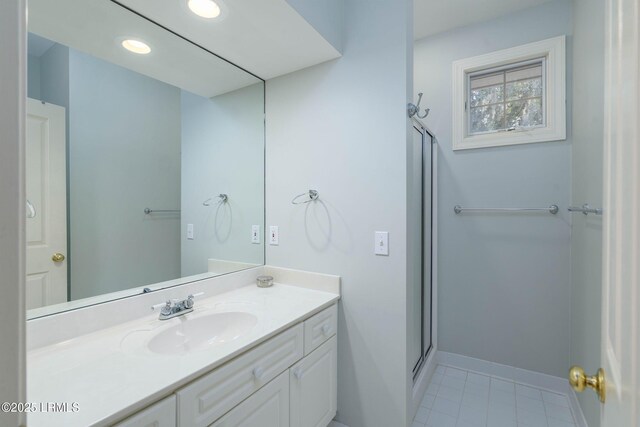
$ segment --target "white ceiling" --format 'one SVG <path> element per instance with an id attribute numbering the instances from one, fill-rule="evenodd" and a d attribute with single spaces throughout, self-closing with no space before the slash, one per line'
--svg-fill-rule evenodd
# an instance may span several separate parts
<path id="1" fill-rule="evenodd" d="M 139 15 L 109 0 L 29 0 L 29 31 L 40 36 L 203 96 L 211 97 L 259 82 L 259 78 L 268 79 L 339 57 L 340 53 L 285 0 L 217 0 L 223 11 L 221 18 L 209 20 L 198 17 L 189 10 L 185 0 L 119 0 L 122 4 L 144 16 Z M 151 45 L 152 51 L 149 55 L 136 55 L 124 50 L 119 43 L 125 38 L 139 38 Z M 42 38 L 31 37 L 29 45 L 30 52 L 42 54 L 49 46 Z M 149 21 L 154 21 L 210 51 L 214 55 Z M 255 75 L 243 71 L 232 64 L 236 64 Z"/>
<path id="2" fill-rule="evenodd" d="M 216 0 L 223 10 L 221 17 L 214 20 L 207 20 L 198 17 L 189 11 L 184 0 L 118 0 L 123 4 L 166 27 L 193 41 L 266 80 L 339 57 L 340 53 L 326 40 L 285 0 Z"/>
<path id="3" fill-rule="evenodd" d="M 552 0 L 414 0 L 414 39 L 418 39 L 449 30 L 478 22 L 489 20 L 493 18 L 545 3 Z"/>
<path id="4" fill-rule="evenodd" d="M 229 63 L 182 39 L 110 1 L 102 0 L 29 0 L 29 31 L 46 38 L 67 46 L 205 97 L 211 97 L 257 83 L 259 79 L 241 70 Z M 121 41 L 125 38 L 138 38 L 147 42 L 153 50 L 149 55 L 135 55 L 122 48 Z"/>

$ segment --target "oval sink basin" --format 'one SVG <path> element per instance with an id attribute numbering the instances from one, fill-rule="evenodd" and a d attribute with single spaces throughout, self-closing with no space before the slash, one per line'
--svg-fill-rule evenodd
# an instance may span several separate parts
<path id="1" fill-rule="evenodd" d="M 181 323 L 172 326 L 159 332 L 147 342 L 147 347 L 151 352 L 170 355 L 181 354 L 204 350 L 212 346 L 232 341 L 251 331 L 258 321 L 255 315 L 243 312 L 225 312 L 223 313 L 215 313 L 202 316 L 180 319 Z"/>

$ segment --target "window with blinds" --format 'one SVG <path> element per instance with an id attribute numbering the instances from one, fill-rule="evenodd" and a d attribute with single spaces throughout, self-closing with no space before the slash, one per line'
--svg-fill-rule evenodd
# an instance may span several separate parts
<path id="1" fill-rule="evenodd" d="M 533 128 L 545 126 L 545 95 L 544 80 L 545 58 L 540 59 L 517 63 L 506 66 L 484 70 L 468 74 L 468 90 L 465 108 L 468 116 L 468 135 Z"/>

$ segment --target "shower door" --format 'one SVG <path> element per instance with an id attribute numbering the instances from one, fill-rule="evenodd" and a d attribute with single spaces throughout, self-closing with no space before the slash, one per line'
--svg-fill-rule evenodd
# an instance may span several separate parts
<path id="1" fill-rule="evenodd" d="M 409 204 L 410 214 L 410 222 L 416 232 L 412 234 L 411 240 L 412 255 L 420 260 L 414 264 L 413 273 L 410 279 L 412 284 L 410 295 L 412 299 L 412 331 L 410 351 L 412 355 L 414 380 L 417 377 L 432 347 L 432 296 L 433 210 L 434 206 L 433 193 L 434 164 L 433 159 L 433 137 L 428 130 L 419 125 L 414 125 L 413 132 L 413 146 L 412 179 Z"/>

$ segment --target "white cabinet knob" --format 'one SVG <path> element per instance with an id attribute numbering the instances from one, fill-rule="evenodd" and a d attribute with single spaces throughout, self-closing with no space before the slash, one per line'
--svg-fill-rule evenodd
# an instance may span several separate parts
<path id="1" fill-rule="evenodd" d="M 302 368 L 298 367 L 293 372 L 294 377 L 299 380 L 301 380 L 303 373 L 303 372 Z"/>
<path id="2" fill-rule="evenodd" d="M 260 367 L 257 367 L 253 369 L 253 376 L 258 380 L 262 379 L 262 378 L 264 375 L 264 369 Z"/>
<path id="3" fill-rule="evenodd" d="M 322 333 L 326 336 L 330 334 L 331 330 L 331 328 L 329 324 L 326 324 L 322 326 Z"/>

